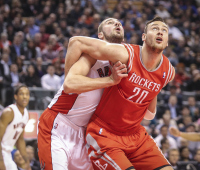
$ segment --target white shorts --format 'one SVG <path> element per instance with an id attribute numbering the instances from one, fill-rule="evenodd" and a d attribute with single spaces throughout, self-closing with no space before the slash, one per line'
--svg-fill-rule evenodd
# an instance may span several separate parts
<path id="1" fill-rule="evenodd" d="M 57 114 L 57 116 L 55 116 L 51 126 L 48 126 L 49 130 L 51 127 L 51 133 L 47 133 L 47 128 L 46 123 L 50 124 L 52 117 L 47 117 L 53 112 L 46 111 L 41 115 L 39 124 L 38 129 L 39 127 L 38 140 L 38 149 L 39 149 L 38 153 L 41 165 L 43 169 L 51 170 L 49 169 L 58 170 L 93 170 L 92 165 L 87 153 L 86 145 L 84 140 L 85 134 L 85 128 L 77 126 L 68 120 L 65 116 L 61 114 Z M 49 137 L 50 141 L 47 141 Z M 50 153 L 47 151 L 50 150 Z"/>
<path id="2" fill-rule="evenodd" d="M 17 166 L 13 160 L 12 157 L 11 152 L 3 150 L 2 149 L 2 154 L 4 162 L 6 169 L 7 170 L 18 170 L 17 167 Z"/>

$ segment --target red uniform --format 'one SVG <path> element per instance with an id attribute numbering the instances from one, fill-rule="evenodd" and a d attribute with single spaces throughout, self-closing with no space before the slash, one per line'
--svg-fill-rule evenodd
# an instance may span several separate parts
<path id="1" fill-rule="evenodd" d="M 162 154 L 152 138 L 147 134 L 144 128 L 140 124 L 151 101 L 157 96 L 160 91 L 172 78 L 174 73 L 174 69 L 168 59 L 163 55 L 159 65 L 154 71 L 148 71 L 143 64 L 141 54 L 141 46 L 136 45 L 124 44 L 129 53 L 128 70 L 128 77 L 121 80 L 120 84 L 105 89 L 100 102 L 88 126 L 86 139 L 89 146 L 89 155 L 95 166 L 96 167 L 107 170 L 114 169 L 127 169 L 133 166 L 138 170 L 154 169 L 165 166 L 169 166 L 168 162 Z"/>

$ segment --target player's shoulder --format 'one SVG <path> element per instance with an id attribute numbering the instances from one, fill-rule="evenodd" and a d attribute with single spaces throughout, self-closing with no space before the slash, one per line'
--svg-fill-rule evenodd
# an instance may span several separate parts
<path id="1" fill-rule="evenodd" d="M 14 117 L 14 112 L 12 108 L 10 107 L 6 107 L 3 111 L 1 115 L 1 119 L 9 121 L 9 120 L 12 121 Z"/>

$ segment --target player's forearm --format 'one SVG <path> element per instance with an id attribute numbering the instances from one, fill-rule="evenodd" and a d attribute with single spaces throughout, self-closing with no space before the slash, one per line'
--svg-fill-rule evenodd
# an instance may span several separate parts
<path id="1" fill-rule="evenodd" d="M 1 139 L 0 141 L 0 161 L 3 161 L 2 148 L 1 143 Z"/>
<path id="2" fill-rule="evenodd" d="M 153 113 L 157 112 L 156 111 L 157 99 L 157 95 L 151 102 L 148 107 L 148 110 Z"/>
<path id="3" fill-rule="evenodd" d="M 19 138 L 16 144 L 17 148 L 20 152 L 20 153 L 24 159 L 26 163 L 29 162 L 27 155 L 26 149 L 26 145 L 24 139 L 21 139 Z"/>
<path id="4" fill-rule="evenodd" d="M 64 84 L 64 89 L 65 93 L 81 93 L 98 89 L 104 88 L 115 85 L 114 81 L 109 77 L 99 78 L 91 78 L 80 75 L 76 75 L 72 77 L 74 78 L 66 78 Z"/>
<path id="5" fill-rule="evenodd" d="M 190 141 L 200 141 L 200 133 L 197 133 L 193 132 L 195 133 L 190 133 L 180 132 L 180 135 L 179 136 L 186 139 Z"/>

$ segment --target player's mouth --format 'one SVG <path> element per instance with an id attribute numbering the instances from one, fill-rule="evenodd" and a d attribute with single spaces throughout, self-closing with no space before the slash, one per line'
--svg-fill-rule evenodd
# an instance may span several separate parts
<path id="1" fill-rule="evenodd" d="M 162 43 L 163 40 L 162 37 L 157 37 L 156 40 L 157 43 Z"/>
<path id="2" fill-rule="evenodd" d="M 121 31 L 120 27 L 118 27 L 114 30 Z"/>

